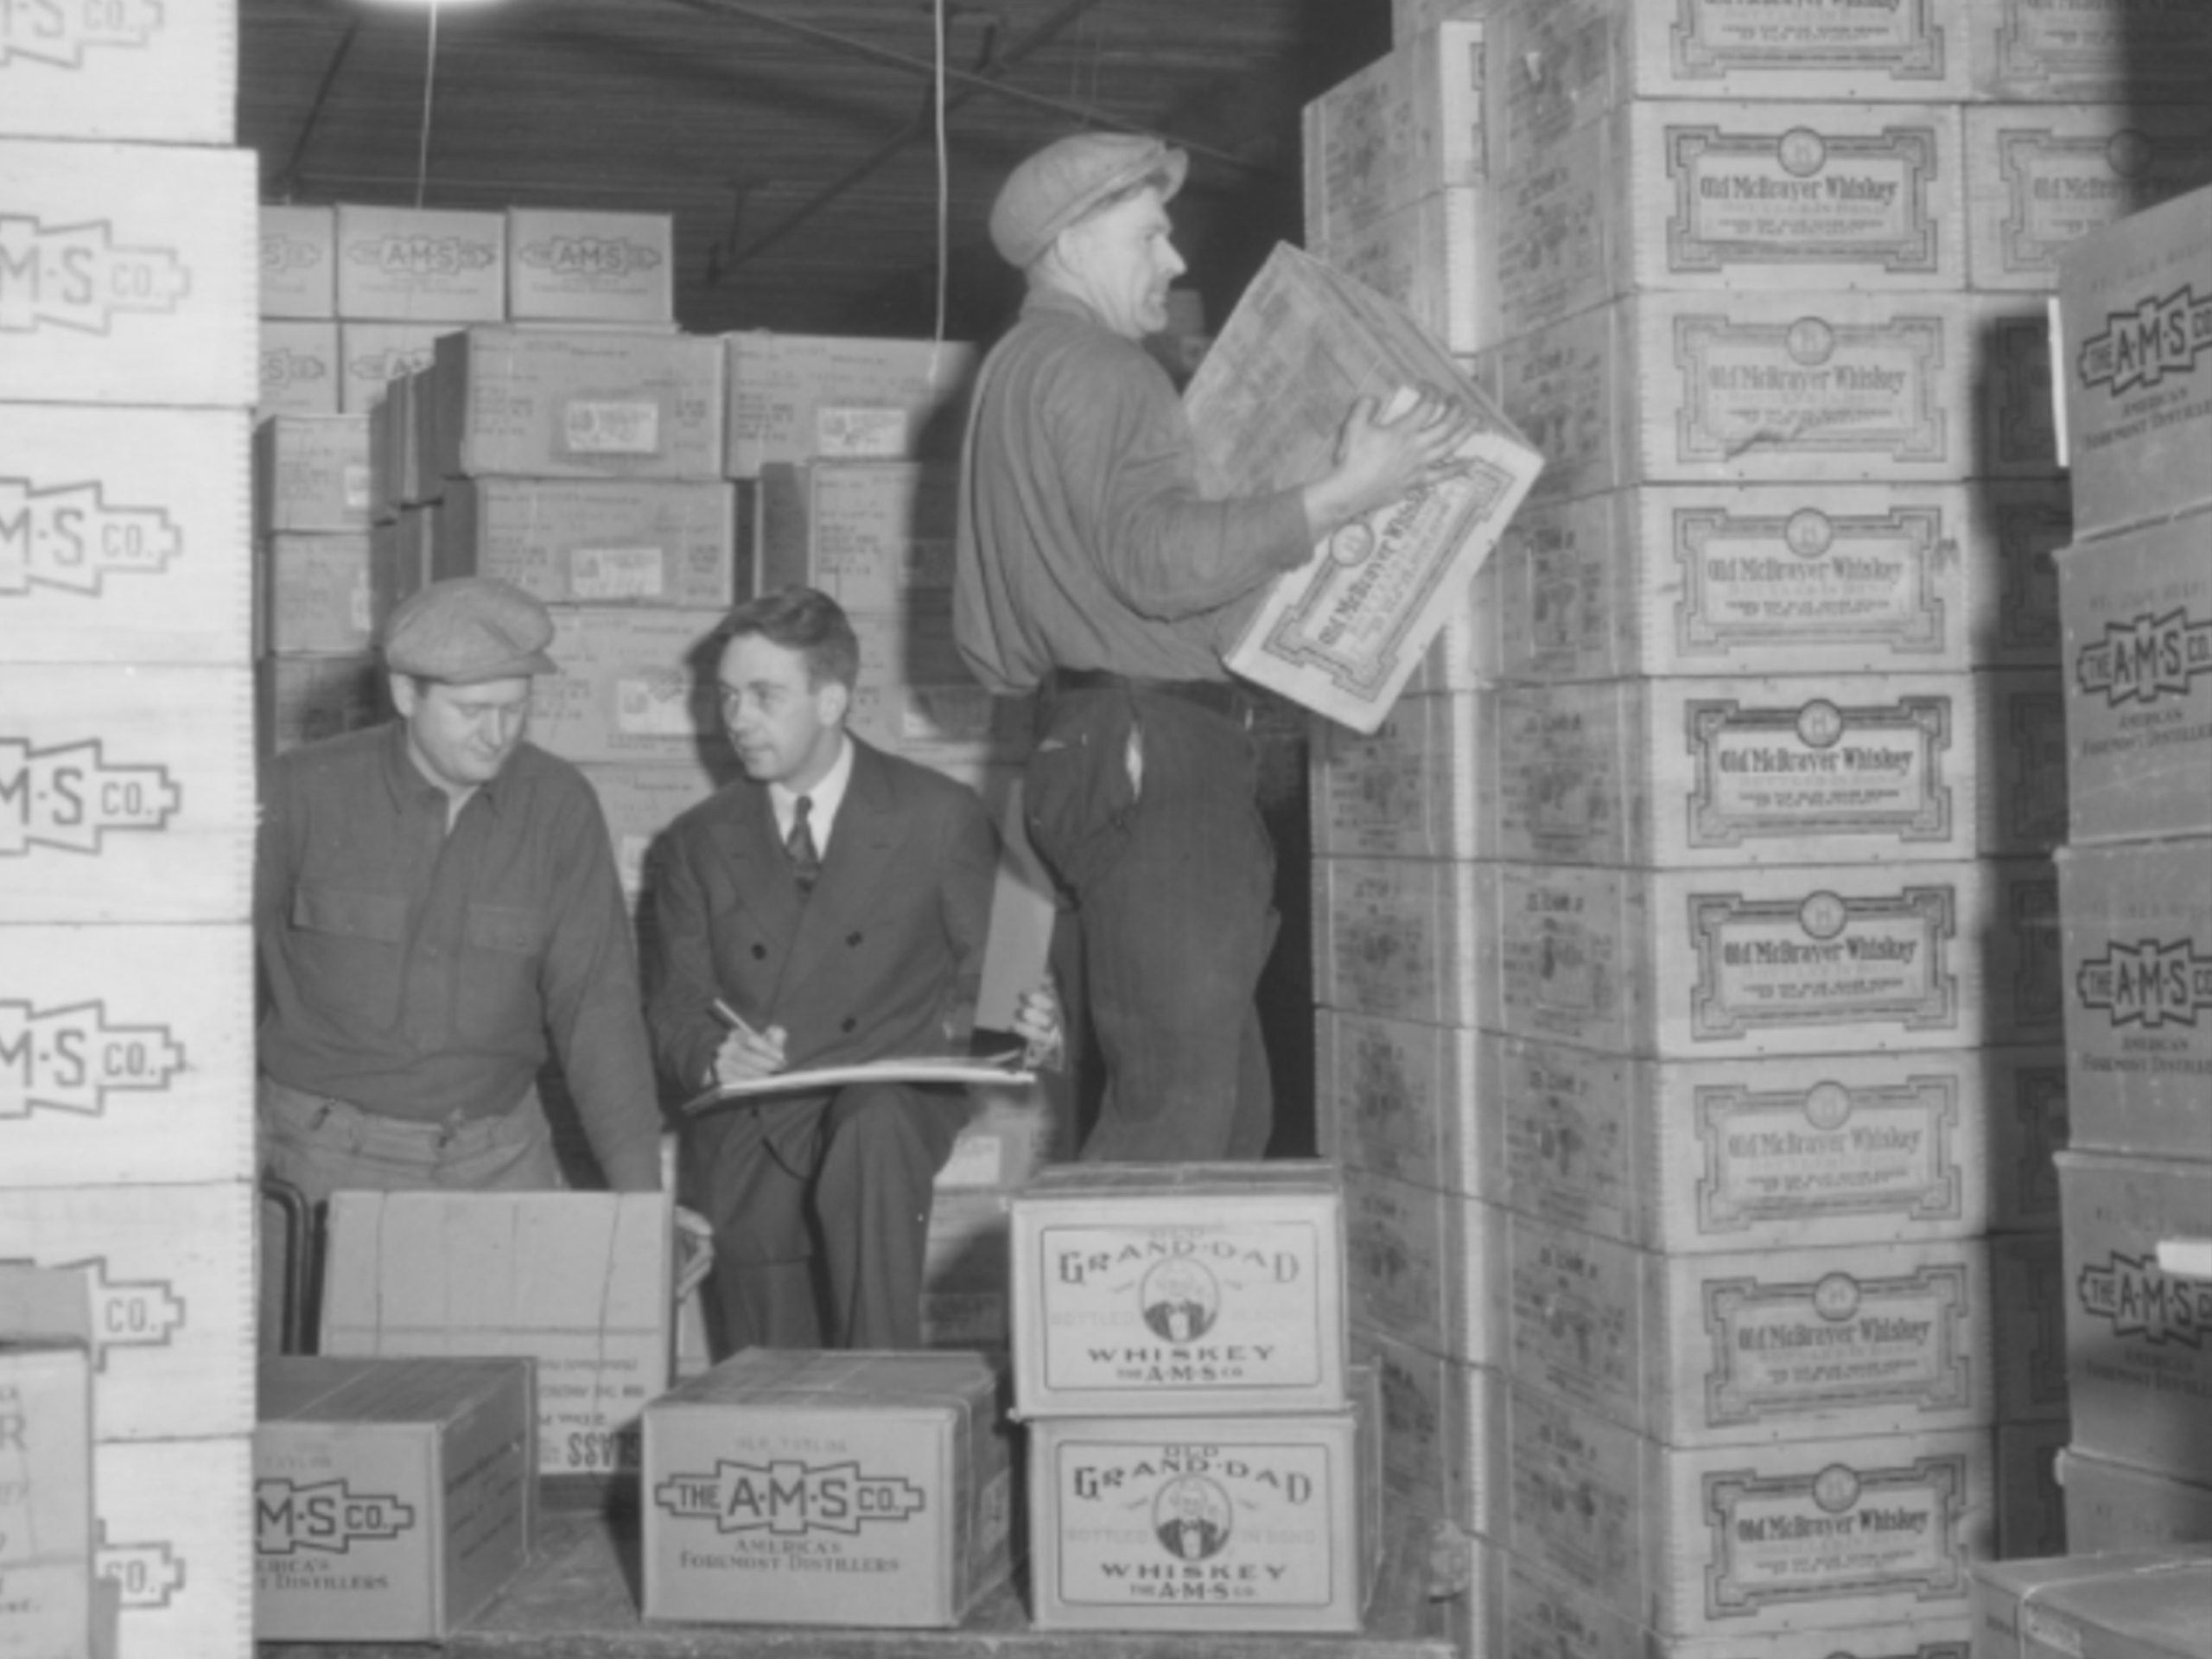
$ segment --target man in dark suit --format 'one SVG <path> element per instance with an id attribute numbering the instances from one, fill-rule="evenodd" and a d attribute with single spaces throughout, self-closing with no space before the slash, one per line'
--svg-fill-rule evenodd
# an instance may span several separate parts
<path id="1" fill-rule="evenodd" d="M 843 728 L 859 667 L 856 637 L 836 601 L 812 589 L 791 588 L 740 605 L 728 620 L 718 670 L 723 721 L 746 775 L 677 819 L 657 853 L 646 1010 L 659 1067 L 685 1093 L 796 1069 L 966 1051 L 976 1011 L 997 859 L 996 836 L 980 801 L 967 786 L 853 739 Z M 771 1094 L 709 1110 L 686 1126 L 681 1191 L 714 1224 L 716 1348 L 919 1347 L 919 1297 L 932 1184 L 969 1111 L 960 1087 L 873 1080 L 835 1089 Z M 1058 1033 L 1057 1004 L 1046 992 L 1029 994 L 1016 1020 L 1023 1035 L 1049 1040 Z"/>

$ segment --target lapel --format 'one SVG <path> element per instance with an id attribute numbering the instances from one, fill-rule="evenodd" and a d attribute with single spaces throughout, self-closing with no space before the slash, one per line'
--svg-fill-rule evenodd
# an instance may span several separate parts
<path id="1" fill-rule="evenodd" d="M 790 874 L 789 860 L 776 830 L 773 812 L 766 786 L 744 781 L 734 786 L 728 810 L 712 823 L 713 842 L 730 869 L 734 903 L 754 917 L 764 932 L 786 948 L 799 926 L 803 907 Z"/>
<path id="2" fill-rule="evenodd" d="M 895 866 L 903 825 L 893 771 L 878 753 L 849 734 L 854 751 L 852 774 L 835 821 L 820 874 L 809 900 L 796 908 L 796 928 L 785 983 L 787 989 L 803 985 L 810 974 L 838 950 L 842 938 L 878 909 L 875 898 Z M 764 791 L 763 811 L 772 827 L 772 815 L 766 810 Z"/>

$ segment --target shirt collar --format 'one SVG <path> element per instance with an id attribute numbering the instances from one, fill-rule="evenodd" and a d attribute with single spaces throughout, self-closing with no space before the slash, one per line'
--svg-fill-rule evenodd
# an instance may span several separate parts
<path id="1" fill-rule="evenodd" d="M 818 847 L 826 849 L 833 822 L 847 792 L 853 770 L 855 746 L 849 734 L 839 730 L 839 752 L 829 772 L 805 793 L 810 801 L 809 823 Z M 788 836 L 799 793 L 779 782 L 769 785 L 770 801 L 780 830 Z"/>
<path id="2" fill-rule="evenodd" d="M 1034 287 L 1027 291 L 1022 308 L 1024 316 L 1034 312 L 1056 314 L 1083 320 L 1102 328 L 1105 326 L 1090 306 L 1077 296 L 1063 289 L 1051 287 Z"/>
<path id="3" fill-rule="evenodd" d="M 446 791 L 424 774 L 416 763 L 409 748 L 407 722 L 404 717 L 396 717 L 390 722 L 389 735 L 385 749 L 385 779 L 395 810 L 404 810 L 425 795 L 435 797 L 442 809 L 448 798 Z M 484 798 L 494 812 L 504 812 L 509 798 L 519 785 L 512 781 L 518 769 L 524 745 L 519 745 L 490 782 L 477 788 L 473 793 Z"/>

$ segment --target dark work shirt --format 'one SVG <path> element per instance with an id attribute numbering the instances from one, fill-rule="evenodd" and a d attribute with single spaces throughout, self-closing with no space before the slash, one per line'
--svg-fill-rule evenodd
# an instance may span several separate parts
<path id="1" fill-rule="evenodd" d="M 522 1101 L 552 1043 L 603 1171 L 617 1190 L 650 1190 L 658 1185 L 658 1120 L 632 940 L 603 816 L 591 786 L 574 767 L 524 742 L 493 781 L 474 791 L 448 829 L 448 799 L 410 759 L 403 721 L 289 751 L 266 770 L 257 866 L 256 934 L 267 1001 L 257 1038 L 261 1068 L 278 1082 L 394 1118 L 430 1122 L 503 1114 Z"/>

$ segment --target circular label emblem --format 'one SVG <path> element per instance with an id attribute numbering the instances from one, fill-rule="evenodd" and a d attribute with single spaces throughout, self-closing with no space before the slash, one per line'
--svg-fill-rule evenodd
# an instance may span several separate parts
<path id="1" fill-rule="evenodd" d="M 1330 538 L 1329 551 L 1331 558 L 1338 564 L 1349 567 L 1363 563 L 1372 554 L 1376 546 L 1376 537 L 1372 531 L 1363 520 L 1356 520 L 1338 529 Z"/>
<path id="2" fill-rule="evenodd" d="M 1844 733 L 1846 722 L 1839 709 L 1829 701 L 1816 699 L 1802 706 L 1796 725 L 1799 740 L 1810 748 L 1820 749 L 1833 746 Z"/>
<path id="3" fill-rule="evenodd" d="M 1785 349 L 1791 359 L 1799 364 L 1810 366 L 1824 363 L 1832 356 L 1835 347 L 1834 332 L 1830 325 L 1818 317 L 1804 317 L 1792 323 L 1787 330 L 1784 340 Z"/>
<path id="4" fill-rule="evenodd" d="M 2107 141 L 2105 152 L 2107 164 L 2116 176 L 2133 181 L 2140 180 L 2149 173 L 2153 159 L 2153 148 L 2148 137 L 2139 130 L 2126 128 L 2114 133 Z"/>
<path id="5" fill-rule="evenodd" d="M 1851 1508 L 1856 1503 L 1860 1489 L 1860 1481 L 1856 1472 L 1842 1465 L 1830 1465 L 1815 1476 L 1811 1494 L 1816 1504 L 1828 1513 L 1840 1513 Z"/>
<path id="6" fill-rule="evenodd" d="M 1234 1513 L 1226 1493 L 1211 1479 L 1197 1475 L 1183 1475 L 1168 1481 L 1155 1496 L 1152 1514 L 1154 1532 L 1165 1549 L 1174 1559 L 1189 1561 L 1205 1560 L 1218 1554 L 1230 1541 Z"/>
<path id="7" fill-rule="evenodd" d="M 1807 508 L 1794 512 L 1786 522 L 1783 532 L 1784 543 L 1792 554 L 1802 559 L 1810 560 L 1825 556 L 1833 544 L 1834 534 L 1833 523 L 1827 514 L 1818 510 Z"/>
<path id="8" fill-rule="evenodd" d="M 1777 157 L 1783 170 L 1795 177 L 1806 177 L 1818 172 L 1826 162 L 1826 143 L 1820 135 L 1808 129 L 1797 128 L 1785 133 L 1777 143 Z"/>
<path id="9" fill-rule="evenodd" d="M 1217 1281 L 1205 1266 L 1187 1258 L 1177 1257 L 1155 1264 L 1140 1281 L 1139 1292 L 1144 1323 L 1166 1342 L 1182 1344 L 1200 1340 L 1212 1328 L 1218 1316 L 1220 1295 Z"/>
<path id="10" fill-rule="evenodd" d="M 1799 923 L 1802 930 L 1812 938 L 1822 940 L 1833 938 L 1842 931 L 1847 921 L 1848 912 L 1844 901 L 1833 893 L 1821 892 L 1808 896 L 1799 907 Z"/>
<path id="11" fill-rule="evenodd" d="M 1832 1130 L 1840 1127 L 1849 1119 L 1853 1107 L 1849 1090 L 1840 1084 L 1825 1081 L 1811 1086 L 1805 1093 L 1803 1112 L 1808 1122 L 1822 1130 Z"/>
<path id="12" fill-rule="evenodd" d="M 1862 1294 L 1855 1280 L 1849 1274 L 1836 1272 L 1823 1275 L 1814 1287 L 1810 1305 L 1822 1319 L 1833 1323 L 1840 1323 L 1853 1317 L 1859 1306 Z"/>

